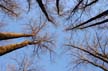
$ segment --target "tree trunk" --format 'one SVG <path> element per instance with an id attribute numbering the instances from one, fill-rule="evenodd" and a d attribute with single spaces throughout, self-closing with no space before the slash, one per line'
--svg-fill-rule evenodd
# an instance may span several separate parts
<path id="1" fill-rule="evenodd" d="M 34 35 L 32 34 L 28 34 L 16 33 L 12 33 L 4 32 L 0 32 L 0 40 L 4 40 L 17 38 L 24 37 L 30 37 Z"/>

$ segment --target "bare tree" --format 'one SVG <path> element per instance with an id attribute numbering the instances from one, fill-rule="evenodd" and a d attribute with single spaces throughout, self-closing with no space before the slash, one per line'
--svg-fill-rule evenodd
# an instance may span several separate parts
<path id="1" fill-rule="evenodd" d="M 103 3 L 102 0 L 25 0 L 24 3 L 27 3 L 27 13 L 32 13 L 30 12 L 31 10 L 35 11 L 36 14 L 37 12 L 34 8 L 35 7 L 36 9 L 37 7 L 41 10 L 40 13 L 43 17 L 41 18 L 45 20 L 42 20 L 41 25 L 37 26 L 37 23 L 34 24 L 36 25 L 27 24 L 25 24 L 29 26 L 30 33 L 20 33 L 4 32 L 0 32 L 0 40 L 6 40 L 25 37 L 31 38 L 26 40 L 19 43 L 0 46 L 0 55 L 5 55 L 5 54 L 24 47 L 29 45 L 33 45 L 37 47 L 36 51 L 37 50 L 41 48 L 45 48 L 51 51 L 50 46 L 53 44 L 52 41 L 47 33 L 41 33 L 41 30 L 47 25 L 46 21 L 55 24 L 55 23 L 59 24 L 59 23 L 54 21 L 56 20 L 56 21 L 60 18 L 63 17 L 63 21 L 65 18 L 65 22 L 68 27 L 64 27 L 66 31 L 77 31 L 76 28 L 77 29 L 82 29 L 78 31 L 84 31 L 86 27 L 87 28 L 97 29 L 97 27 L 96 28 L 92 28 L 93 26 L 98 26 L 98 27 L 104 25 L 104 27 L 103 28 L 107 27 L 108 17 L 107 18 L 108 12 L 107 8 L 108 9 L 105 5 L 107 5 L 107 0 L 103 0 Z M 77 40 L 78 41 L 76 37 L 73 39 L 70 40 L 74 42 L 74 43 L 71 43 L 65 45 L 71 47 L 72 47 L 78 50 L 79 50 L 77 54 L 78 54 L 78 64 L 83 63 L 91 64 L 104 70 L 104 71 L 108 71 L 107 66 L 108 62 L 107 49 L 107 41 L 101 42 L 100 36 L 99 38 L 97 34 L 96 35 L 95 40 L 91 41 L 90 39 L 83 39 L 87 42 L 83 43 L 82 41 L 82 44 L 78 46 L 78 44 L 76 45 L 74 44 Z M 19 11 L 20 11 L 22 7 L 19 6 L 19 0 L 1 0 L 0 3 L 0 12 L 7 14 L 12 17 L 19 17 L 22 12 L 20 14 Z M 53 2 L 54 6 L 54 7 L 55 8 L 51 9 L 48 1 Z M 106 39 L 108 38 L 102 35 L 101 36 L 102 38 Z M 97 31 L 99 33 L 101 33 L 101 31 Z M 105 31 L 105 29 L 102 29 L 103 30 Z M 24 10 L 26 8 L 25 6 Z M 34 17 L 34 16 L 35 15 L 31 16 Z M 40 20 L 41 19 L 37 20 L 40 21 Z M 107 34 L 105 33 L 104 33 L 105 35 Z M 90 38 L 93 39 L 93 38 L 94 37 Z M 83 54 L 83 55 L 81 54 L 82 52 Z M 34 5 L 34 7 L 33 7 L 32 6 Z M 93 31 L 89 32 L 90 33 Z M 101 3 L 101 7 L 100 5 Z M 26 16 L 25 18 L 27 18 Z M 76 34 L 75 32 L 74 34 Z M 84 36 L 83 34 L 82 36 Z M 81 38 L 80 40 L 82 40 Z M 90 61 L 89 59 L 90 57 Z M 93 61 L 92 59 L 93 57 Z M 37 14 L 36 15 L 37 17 Z M 64 22 L 63 23 L 64 25 Z M 72 35 L 73 37 L 73 34 Z M 88 43 L 89 42 L 91 43 Z M 82 46 L 83 45 L 85 46 Z"/>
<path id="2" fill-rule="evenodd" d="M 101 1 L 99 0 L 89 0 L 91 1 L 87 0 L 77 0 L 75 4 L 76 4 L 74 8 L 71 9 L 73 10 L 69 10 L 70 14 L 68 18 L 68 19 L 72 19 L 73 21 L 74 22 L 70 24 L 72 25 L 65 29 L 68 31 L 70 31 L 74 29 L 82 29 L 91 27 L 99 25 L 104 24 L 108 22 L 107 15 L 107 11 L 108 13 L 107 7 L 104 8 L 106 8 L 104 11 L 104 9 L 100 7 L 99 9 L 101 9 L 101 11 L 98 10 L 98 9 L 93 10 L 95 9 L 92 8 L 99 8 L 97 7 L 95 6 L 99 4 L 100 4 Z M 98 12 L 98 13 L 94 15 L 93 11 L 94 12 L 97 10 Z M 105 1 L 106 3 L 106 0 L 105 0 L 104 5 L 106 5 Z M 74 17 L 77 15 L 79 17 Z M 84 16 L 85 18 L 82 20 L 82 19 Z M 87 15 L 89 16 L 86 16 Z"/>
<path id="3" fill-rule="evenodd" d="M 107 45 L 108 47 L 107 35 L 102 36 L 104 35 L 102 35 L 103 33 L 100 35 L 99 33 L 95 32 L 95 35 L 90 35 L 90 33 L 88 34 L 87 32 L 86 35 L 84 38 L 80 39 L 77 41 L 73 41 L 70 43 L 65 45 L 69 47 L 71 48 L 69 48 L 73 59 L 72 62 L 73 63 L 76 65 L 72 68 L 76 68 L 81 65 L 88 65 L 90 64 L 103 70 L 104 71 L 108 71 L 108 66 L 107 68 L 108 64 L 108 53 L 107 48 L 108 50 Z"/>
<path id="4" fill-rule="evenodd" d="M 47 34 L 40 36 L 40 34 L 39 34 L 42 29 L 46 26 L 46 21 L 44 22 L 40 22 L 40 23 L 39 27 L 38 24 L 34 23 L 34 25 L 31 25 L 31 23 L 27 24 L 26 24 L 29 28 L 30 33 L 26 34 L 24 33 L 20 33 L 6 32 L 0 32 L 0 38 L 1 42 L 3 40 L 15 39 L 18 38 L 27 37 L 31 38 L 30 40 L 26 39 L 26 40 L 15 44 L 11 44 L 2 46 L 0 46 L 0 56 L 3 55 L 5 55 L 7 53 L 14 51 L 14 50 L 22 48 L 29 45 L 34 45 L 38 47 L 39 48 L 44 47 L 49 50 L 51 51 L 51 49 L 49 47 L 50 44 L 53 44 L 52 39 L 50 41 L 50 38 L 48 34 Z M 0 5 L 1 11 L 6 12 L 6 14 L 13 16 L 15 16 L 16 18 L 17 14 L 16 10 L 17 8 L 19 9 L 17 2 L 18 1 L 10 0 L 1 0 L 0 3 Z M 50 20 L 47 13 L 46 14 L 46 10 L 44 8 L 42 1 L 38 0 L 40 1 L 37 0 L 35 1 L 39 4 L 39 8 L 40 7 L 47 18 L 49 20 Z M 32 1 L 28 0 L 26 1 L 29 3 Z M 2 23 L 1 26 L 2 28 Z"/>
<path id="5" fill-rule="evenodd" d="M 43 23 L 43 24 L 37 27 L 34 26 L 29 24 L 28 25 L 30 28 L 32 32 L 32 34 L 27 34 L 13 33 L 8 32 L 10 33 L 5 32 L 1 33 L 0 34 L 0 38 L 1 36 L 0 40 L 4 40 L 18 38 L 25 37 L 29 37 L 33 38 L 30 40 L 26 40 L 20 43 L 6 45 L 4 46 L 0 46 L 0 55 L 3 55 L 10 52 L 15 50 L 18 49 L 22 48 L 28 45 L 35 45 L 40 47 L 38 48 L 44 47 L 49 50 L 51 51 L 52 49 L 49 48 L 50 44 L 53 44 L 53 40 L 51 40 L 49 36 L 46 34 L 46 35 L 41 37 L 40 35 L 39 37 L 39 34 L 42 29 L 45 25 L 47 23 Z"/>
<path id="6" fill-rule="evenodd" d="M 20 56 L 19 55 L 20 59 L 17 57 L 12 57 L 12 60 L 16 63 L 14 64 L 11 63 L 7 64 L 7 68 L 6 71 L 42 71 L 43 69 L 43 68 L 39 66 L 37 62 L 35 57 L 34 56 L 30 56 L 26 54 L 25 53 L 22 57 Z"/>
<path id="7" fill-rule="evenodd" d="M 96 8 L 95 7 L 98 3 L 99 5 L 100 0 L 89 0 L 91 1 L 87 0 L 78 0 L 74 1 L 65 1 L 68 2 L 72 2 L 73 6 L 71 9 L 65 11 L 69 14 L 67 16 L 69 17 L 66 19 L 71 19 L 69 18 L 73 19 L 72 17 L 76 16 L 74 15 L 79 15 L 79 17 L 75 17 L 77 18 L 74 20 L 79 21 L 83 16 L 83 15 L 85 16 L 87 12 L 88 14 L 91 9 L 92 11 L 92 7 Z M 103 11 L 99 12 L 95 15 L 94 14 L 92 18 L 91 16 L 87 19 L 89 20 L 84 21 L 79 24 L 77 24 L 74 26 L 66 28 L 66 30 L 71 30 L 75 28 L 79 28 L 81 29 L 93 26 L 102 24 L 107 22 L 107 18 L 105 18 L 99 21 L 92 24 L 87 25 L 87 24 L 100 18 L 108 16 L 107 15 L 108 10 L 107 12 L 107 10 L 101 10 Z M 0 3 L 1 1 L 1 6 L 0 6 L 3 11 L 7 13 L 10 13 L 16 15 L 18 14 L 13 11 L 16 11 L 17 7 L 18 9 L 19 7 L 17 3 L 17 1 L 9 0 L 1 0 Z M 47 10 L 47 9 L 44 4 L 43 2 L 45 1 L 39 0 L 35 0 L 35 1 L 39 6 L 41 10 L 44 14 L 46 16 L 47 20 L 53 23 L 53 19 L 51 18 L 50 14 Z M 59 12 L 60 14 L 60 9 L 63 7 L 60 5 L 64 5 L 61 3 L 61 0 L 54 0 L 56 1 L 55 3 L 57 10 L 57 14 L 60 15 Z M 28 12 L 29 12 L 32 6 L 32 0 L 27 0 L 28 6 Z M 65 13 L 63 10 L 64 14 L 65 14 Z M 88 11 L 89 8 L 90 10 Z M 107 4 L 106 2 L 105 4 Z M 85 25 L 87 26 L 84 26 Z"/>
<path id="8" fill-rule="evenodd" d="M 108 29 L 104 29 L 107 27 L 108 18 L 107 17 L 108 12 L 107 14 L 107 7 L 104 8 L 106 8 L 104 11 L 104 9 L 100 7 L 101 11 L 101 12 L 97 9 L 93 10 L 94 7 L 95 9 L 95 6 L 99 4 L 100 0 L 89 0 L 91 1 L 85 0 L 77 0 L 76 3 L 77 3 L 70 13 L 72 14 L 66 19 L 72 19 L 71 24 L 71 25 L 64 30 L 68 31 L 72 31 L 70 40 L 68 41 L 70 41 L 66 46 L 70 47 L 69 50 L 71 50 L 71 53 L 73 57 L 72 62 L 75 63 L 75 67 L 80 66 L 81 66 L 81 64 L 89 65 L 90 64 L 103 70 L 104 71 L 108 71 L 108 55 L 107 55 L 108 53 L 107 48 L 108 50 L 107 45 L 107 36 L 108 38 L 106 31 Z M 99 27 L 101 26 L 104 25 L 101 30 Z M 98 11 L 95 15 L 93 12 L 95 12 L 97 10 Z M 95 28 L 92 26 L 96 26 Z M 96 8 L 98 8 L 97 6 Z M 95 34 L 95 38 L 94 36 Z M 87 15 L 89 16 L 86 16 Z M 79 17 L 76 17 L 77 16 Z"/>

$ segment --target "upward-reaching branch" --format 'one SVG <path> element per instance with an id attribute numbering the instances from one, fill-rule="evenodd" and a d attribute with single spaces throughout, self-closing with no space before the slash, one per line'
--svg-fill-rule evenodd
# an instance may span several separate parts
<path id="1" fill-rule="evenodd" d="M 13 11 L 0 4 L 0 8 L 1 8 L 7 11 L 16 16 L 18 15 Z"/>
<path id="2" fill-rule="evenodd" d="M 7 14 L 14 17 L 18 17 L 19 15 L 18 11 L 15 10 L 19 9 L 19 7 L 16 1 L 12 0 L 0 0 L 0 9 L 6 13 Z"/>
<path id="3" fill-rule="evenodd" d="M 90 3 L 85 5 L 85 7 L 91 6 L 93 4 L 98 2 L 100 0 L 95 0 L 91 2 Z"/>
<path id="4" fill-rule="evenodd" d="M 108 10 L 105 10 L 105 11 L 99 14 L 94 17 L 93 17 L 86 21 L 80 24 L 70 28 L 65 29 L 68 30 L 72 30 L 79 27 L 84 25 L 90 22 L 92 22 L 92 21 L 102 17 L 106 15 L 108 15 Z M 92 25 L 94 26 L 99 24 L 101 23 L 96 23 L 98 24 Z M 105 23 L 105 22 L 104 21 L 104 23 Z"/>
<path id="5" fill-rule="evenodd" d="M 49 21 L 51 21 L 51 19 L 50 19 L 46 10 L 42 2 L 42 0 L 36 0 L 39 6 L 44 14 L 48 20 Z"/>
<path id="6" fill-rule="evenodd" d="M 61 0 L 56 0 L 56 5 L 58 16 L 59 14 L 59 1 Z"/>
<path id="7" fill-rule="evenodd" d="M 99 22 L 93 23 L 93 24 L 82 27 L 79 27 L 79 29 L 82 29 L 94 26 L 99 25 L 105 23 L 107 23 L 108 21 L 108 19 L 106 19 L 104 20 Z"/>
<path id="8" fill-rule="evenodd" d="M 31 5 L 31 0 L 27 0 L 28 6 L 28 13 L 30 11 Z"/>
<path id="9" fill-rule="evenodd" d="M 91 55 L 92 56 L 101 60 L 107 63 L 108 63 L 108 59 L 100 56 L 101 55 L 98 55 L 89 51 L 85 49 L 71 44 L 67 44 L 66 46 L 69 46 L 80 50 Z"/>
<path id="10" fill-rule="evenodd" d="M 108 71 L 108 69 L 101 65 L 95 63 L 87 59 L 84 59 L 84 58 L 80 60 L 84 61 L 90 63 L 90 64 L 100 68 L 104 70 L 104 71 Z"/>

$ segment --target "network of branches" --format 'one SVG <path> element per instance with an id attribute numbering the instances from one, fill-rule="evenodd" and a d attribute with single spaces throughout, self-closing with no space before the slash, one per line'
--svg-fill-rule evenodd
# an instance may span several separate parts
<path id="1" fill-rule="evenodd" d="M 70 35 L 71 36 L 66 36 L 67 39 L 69 37 L 69 40 L 65 40 L 67 41 L 64 46 L 65 48 L 65 46 L 69 47 L 70 53 L 72 54 L 72 58 L 76 58 L 74 59 L 72 59 L 75 64 L 75 69 L 78 65 L 79 66 L 82 64 L 90 64 L 101 69 L 105 71 L 108 71 L 108 34 L 105 32 L 107 32 L 108 24 L 107 26 L 108 18 L 108 9 L 107 4 L 108 6 L 107 0 L 22 0 L 23 1 L 18 0 L 0 0 L 0 14 L 4 14 L 10 16 L 8 17 L 13 17 L 18 18 L 23 12 L 27 14 L 31 14 L 31 11 L 34 11 L 38 16 L 38 11 L 39 10 L 42 17 L 37 21 L 42 21 L 38 24 L 30 19 L 31 23 L 30 21 L 29 24 L 24 24 L 26 25 L 26 29 L 29 30 L 29 33 L 22 33 L 4 32 L 0 32 L 0 41 L 4 40 L 8 40 L 20 38 L 25 37 L 30 39 L 25 39 L 24 41 L 14 44 L 12 44 L 0 46 L 0 56 L 1 56 L 16 50 L 27 46 L 29 45 L 33 45 L 34 47 L 34 52 L 38 53 L 40 50 L 45 48 L 51 52 L 54 52 L 51 47 L 55 47 L 53 46 L 55 45 L 52 39 L 54 37 L 50 37 L 50 36 L 47 31 L 44 30 L 44 28 L 48 28 L 47 25 L 50 24 L 53 26 L 55 26 L 59 27 L 59 24 L 58 19 L 65 21 L 62 25 L 67 25 L 62 28 L 66 31 L 62 31 L 68 33 L 70 33 Z M 0 27 L 3 27 L 4 23 L 2 23 L 1 22 Z M 25 8 L 24 7 L 23 9 L 23 4 L 27 6 L 24 6 Z M 34 9 L 39 8 L 36 10 Z M 35 15 L 31 16 L 34 17 L 34 16 Z M 53 7 L 51 6 L 54 5 Z"/>

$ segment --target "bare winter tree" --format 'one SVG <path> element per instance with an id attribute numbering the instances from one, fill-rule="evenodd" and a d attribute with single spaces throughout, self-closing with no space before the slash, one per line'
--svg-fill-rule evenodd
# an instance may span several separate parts
<path id="1" fill-rule="evenodd" d="M 29 27 L 29 31 L 31 31 L 31 32 L 27 34 L 23 33 L 19 33 L 5 32 L 0 32 L 0 38 L 1 42 L 3 40 L 15 39 L 17 38 L 28 37 L 32 39 L 30 40 L 25 40 L 25 41 L 14 44 L 4 45 L 5 46 L 0 46 L 0 56 L 13 51 L 17 49 L 19 49 L 29 45 L 34 45 L 40 47 L 38 48 L 44 47 L 48 49 L 49 50 L 50 50 L 49 45 L 52 44 L 52 39 L 51 41 L 49 37 L 46 33 L 45 36 L 40 36 L 39 34 L 42 29 L 46 26 L 46 22 L 42 22 L 40 23 L 42 24 L 38 25 L 35 23 L 34 22 L 31 26 L 31 23 L 27 24 L 25 24 Z M 16 10 L 19 9 L 17 2 L 19 1 L 9 0 L 1 0 L 0 3 L 0 5 L 1 11 L 5 12 L 7 14 L 15 17 L 19 15 L 18 14 Z M 38 0 L 35 1 L 39 4 L 39 6 L 42 10 L 42 11 L 45 15 L 49 21 L 50 21 L 50 20 L 46 11 L 46 9 L 45 9 L 43 4 L 41 0 L 38 1 Z M 29 7 L 30 7 L 31 0 L 27 0 Z M 2 24 L 1 22 L 1 26 L 2 28 Z"/>
<path id="2" fill-rule="evenodd" d="M 106 0 L 104 0 L 104 2 L 102 3 L 100 0 L 77 0 L 75 4 L 76 4 L 74 8 L 72 8 L 72 10 L 70 10 L 70 14 L 69 17 L 67 19 L 70 19 L 71 18 L 73 20 L 73 23 L 74 25 L 72 25 L 72 23 L 71 24 L 72 26 L 71 27 L 66 28 L 67 31 L 69 31 L 69 30 L 73 30 L 73 29 L 84 29 L 84 28 L 92 27 L 92 26 L 97 26 L 98 25 L 104 24 L 108 22 L 107 15 L 108 14 L 107 12 L 108 12 L 107 7 L 106 7 L 107 3 L 105 3 L 106 2 Z M 97 5 L 99 5 L 101 3 L 101 5 L 103 5 L 103 7 L 105 7 L 105 9 L 103 9 L 102 7 L 99 6 L 100 8 L 97 7 Z M 97 10 L 98 12 L 96 14 L 92 12 L 95 12 Z M 94 8 L 97 8 L 97 9 L 94 9 Z M 78 17 L 75 17 L 75 16 L 78 16 Z M 75 22 L 76 24 L 74 24 Z M 81 19 L 84 18 L 84 19 Z M 103 4 L 104 3 L 104 5 Z M 100 10 L 102 10 L 100 11 Z M 85 20 L 83 21 L 83 20 Z M 99 20 L 97 21 L 97 20 Z M 99 10 L 100 9 L 100 10 Z M 75 18 L 75 19 L 74 19 Z"/>
<path id="3" fill-rule="evenodd" d="M 70 31 L 72 32 L 71 34 L 71 38 L 69 38 L 69 42 L 70 41 L 66 46 L 70 47 L 69 50 L 72 56 L 72 63 L 75 63 L 75 67 L 72 68 L 74 68 L 78 67 L 79 65 L 79 67 L 84 65 L 94 65 L 92 66 L 97 67 L 104 71 L 108 71 L 108 57 L 107 38 L 108 38 L 107 29 L 106 30 L 107 26 L 108 19 L 107 17 L 108 11 L 106 6 L 103 6 L 106 4 L 106 0 L 102 3 L 102 1 L 98 0 L 77 0 L 75 4 L 76 4 L 75 7 L 72 8 L 72 10 L 69 10 L 70 14 L 68 18 L 66 19 L 70 20 L 71 18 L 71 21 L 70 26 L 66 28 L 66 31 Z M 106 8 L 104 9 L 101 7 L 102 6 Z M 101 2 L 101 5 L 100 7 L 99 4 L 100 5 Z M 101 8 L 96 7 L 99 6 L 99 7 Z M 104 5 L 103 4 L 104 2 Z"/>
<path id="4" fill-rule="evenodd" d="M 29 24 L 29 26 L 32 32 L 31 34 L 15 33 L 7 32 L 1 32 L 0 35 L 0 40 L 5 40 L 17 38 L 26 37 L 30 37 L 33 39 L 31 40 L 26 40 L 20 43 L 6 45 L 4 46 L 0 46 L 0 55 L 4 55 L 4 54 L 8 53 L 17 49 L 19 49 L 28 45 L 36 45 L 40 47 L 44 47 L 48 49 L 49 51 L 50 49 L 48 46 L 53 43 L 51 39 L 50 41 L 50 37 L 48 35 L 42 36 L 42 37 L 37 34 L 41 31 L 40 30 L 45 26 L 45 23 L 40 26 L 36 27 Z"/>
<path id="5" fill-rule="evenodd" d="M 4 45 L 5 46 L 0 46 L 0 55 L 5 55 L 5 54 L 26 46 L 31 45 L 35 45 L 35 46 L 39 48 L 43 48 L 43 47 L 51 51 L 52 51 L 48 46 L 53 43 L 52 42 L 48 36 L 48 34 L 43 35 L 44 33 L 40 30 L 48 24 L 48 23 L 59 24 L 59 22 L 56 22 L 61 19 L 62 22 L 63 20 L 63 24 L 66 24 L 67 27 L 64 27 L 66 31 L 70 31 L 75 32 L 71 35 L 74 36 L 75 33 L 76 35 L 76 31 L 83 31 L 81 32 L 77 32 L 80 34 L 79 36 L 75 35 L 76 36 L 73 40 L 72 38 L 71 40 L 73 43 L 66 44 L 66 46 L 72 47 L 78 50 L 78 51 L 75 52 L 78 56 L 77 64 L 84 63 L 93 65 L 100 68 L 105 71 L 108 71 L 108 67 L 107 66 L 108 62 L 107 49 L 107 40 L 106 42 L 107 37 L 106 29 L 104 28 L 108 27 L 107 23 L 108 21 L 108 16 L 107 18 L 108 12 L 108 6 L 107 8 L 108 3 L 107 0 L 21 0 L 24 2 L 20 2 L 20 0 L 2 0 L 0 2 L 0 10 L 1 14 L 8 14 L 9 17 L 13 17 L 17 18 L 22 14 L 24 15 L 21 15 L 27 19 L 29 18 L 25 17 L 25 14 L 25 13 L 30 14 L 31 14 L 30 16 L 34 17 L 41 13 L 43 21 L 42 19 L 41 25 L 37 26 L 36 22 L 35 25 L 25 24 L 28 25 L 31 31 L 30 33 L 20 33 L 4 32 L 0 32 L 0 41 L 5 40 L 27 37 L 31 39 L 26 39 L 25 41 L 14 44 Z M 88 39 L 84 38 L 85 42 L 83 43 L 82 41 L 81 45 L 77 44 L 78 45 L 73 44 L 77 41 L 77 38 L 81 36 L 85 36 L 81 34 L 89 30 L 91 31 L 87 32 L 93 36 L 94 33 L 92 33 L 95 29 L 97 32 L 95 38 L 91 37 L 93 38 Z M 106 37 L 102 35 L 101 35 L 103 30 L 105 32 L 104 35 L 106 35 Z M 35 11 L 36 15 L 32 14 Z M 37 18 L 35 19 L 38 19 L 37 21 L 41 21 Z M 36 7 L 38 10 L 35 10 Z M 44 21 L 47 20 L 47 23 Z M 26 7 L 23 8 L 23 5 L 24 6 Z M 20 7 L 21 4 L 22 7 Z M 25 12 L 26 10 L 28 12 Z M 33 9 L 33 12 L 30 11 L 32 11 Z M 90 29 L 92 28 L 93 30 Z M 38 33 L 40 33 L 41 31 L 41 34 Z M 79 39 L 82 40 L 84 39 Z M 52 6 L 53 4 L 53 8 Z M 37 11 L 39 10 L 39 12 Z M 23 10 L 24 12 L 22 12 Z M 100 30 L 98 31 L 96 30 Z M 62 19 L 61 18 L 62 16 Z M 101 28 L 103 29 L 100 29 Z M 79 53 L 76 53 L 77 52 Z"/>
<path id="6" fill-rule="evenodd" d="M 37 66 L 38 62 L 37 64 L 36 60 L 34 56 L 32 58 L 30 55 L 30 57 L 27 55 L 25 55 L 22 57 L 21 58 L 19 61 L 18 57 L 13 57 L 12 60 L 17 64 L 8 64 L 7 67 L 6 71 L 42 71 L 43 69 L 41 66 L 40 68 L 38 64 Z"/>
<path id="7" fill-rule="evenodd" d="M 69 47 L 70 47 L 70 51 L 73 53 L 71 53 L 73 57 L 71 58 L 76 58 L 71 61 L 74 63 L 75 63 L 75 67 L 77 67 L 81 65 L 85 65 L 90 64 L 103 70 L 104 71 L 108 71 L 108 66 L 107 68 L 108 64 L 108 53 L 107 49 L 108 51 L 107 45 L 108 47 L 107 35 L 102 36 L 102 33 L 100 37 L 99 33 L 96 33 L 94 37 L 93 35 L 91 39 L 90 35 L 86 35 L 84 39 L 81 39 L 84 41 L 80 42 L 80 41 L 75 42 L 77 41 L 72 41 L 72 43 L 68 44 L 65 45 Z M 77 44 L 78 43 L 80 44 Z"/>

